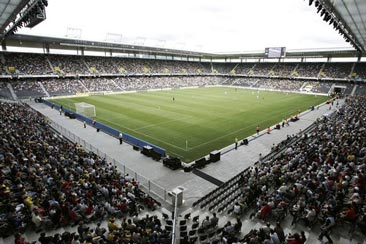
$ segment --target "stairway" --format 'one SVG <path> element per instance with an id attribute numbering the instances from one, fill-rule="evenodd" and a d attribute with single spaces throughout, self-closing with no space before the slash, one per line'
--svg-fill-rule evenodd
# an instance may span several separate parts
<path id="1" fill-rule="evenodd" d="M 304 83 L 300 88 L 299 90 L 302 91 L 304 88 L 308 83 L 309 82 L 304 82 Z"/>
<path id="2" fill-rule="evenodd" d="M 110 81 L 120 90 L 124 90 L 112 79 Z"/>
<path id="3" fill-rule="evenodd" d="M 38 82 L 37 82 L 43 91 L 46 95 L 48 97 L 50 97 L 50 95 L 43 85 L 39 80 Z"/>
<path id="4" fill-rule="evenodd" d="M 321 68 L 317 76 L 317 78 L 322 78 L 320 77 L 321 75 L 321 74 L 323 71 L 325 67 L 326 63 L 324 63 Z"/>
<path id="5" fill-rule="evenodd" d="M 350 74 L 349 73 L 349 77 L 352 77 L 356 64 L 357 63 L 353 63 Z"/>
<path id="6" fill-rule="evenodd" d="M 53 73 L 55 73 L 55 72 L 54 68 L 52 64 L 48 58 L 47 56 L 45 57 L 47 62 L 49 65 L 49 66 Z"/>
<path id="7" fill-rule="evenodd" d="M 81 60 L 83 64 L 83 66 L 84 64 L 87 69 L 87 72 L 91 72 L 90 68 L 84 59 Z"/>
<path id="8" fill-rule="evenodd" d="M 299 63 L 297 63 L 295 67 L 290 74 L 291 78 L 296 71 L 297 73 L 297 69 L 299 65 Z"/>
<path id="9" fill-rule="evenodd" d="M 14 101 L 17 101 L 18 99 L 16 94 L 11 84 L 9 83 L 8 82 L 7 86 Z"/>
<path id="10" fill-rule="evenodd" d="M 81 80 L 77 80 L 82 87 L 88 92 L 90 92 L 90 91 Z"/>
<path id="11" fill-rule="evenodd" d="M 234 73 L 235 74 L 236 73 L 235 70 L 240 64 L 239 62 L 238 64 L 236 64 L 234 68 L 232 70 L 231 69 L 229 73 L 231 74 Z"/>
<path id="12" fill-rule="evenodd" d="M 350 95 L 353 96 L 358 87 L 358 85 L 354 85 L 354 86 Z"/>

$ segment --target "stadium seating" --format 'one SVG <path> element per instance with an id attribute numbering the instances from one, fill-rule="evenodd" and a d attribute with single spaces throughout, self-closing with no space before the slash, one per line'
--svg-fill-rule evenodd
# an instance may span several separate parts
<path id="1" fill-rule="evenodd" d="M 139 189 L 139 183 L 128 174 L 123 175 L 110 163 L 92 153 L 87 152 L 77 144 L 72 144 L 56 133 L 48 124 L 45 118 L 26 105 L 20 104 L 0 103 L 0 110 L 1 115 L 0 122 L 2 128 L 0 146 L 1 188 L 0 192 L 1 198 L 0 238 L 29 229 L 44 231 L 48 231 L 61 226 L 67 226 L 83 222 L 100 221 L 108 216 L 115 217 L 131 217 L 137 214 L 146 206 L 150 211 L 161 205 Z M 153 219 L 154 224 L 149 225 L 150 216 L 141 223 L 141 227 L 150 229 L 149 239 L 155 230 L 164 235 L 159 225 L 157 226 L 158 219 Z M 80 238 L 83 242 L 91 232 L 86 231 L 86 235 L 79 233 Z M 117 239 L 121 238 L 117 227 L 116 232 L 110 231 Z M 136 225 L 129 232 L 124 234 L 132 234 L 137 231 Z"/>
<path id="2" fill-rule="evenodd" d="M 6 88 L 8 82 L 12 85 L 16 95 L 20 98 L 47 96 L 71 95 L 88 92 L 141 90 L 185 87 L 190 86 L 227 85 L 293 91 L 300 91 L 300 88 L 308 87 L 308 89 L 301 89 L 301 91 L 328 94 L 333 84 L 341 82 L 347 87 L 345 94 L 351 94 L 353 84 L 349 80 L 355 81 L 362 85 L 362 80 L 366 78 L 365 71 L 365 63 L 248 63 L 207 63 L 179 61 L 113 57 L 101 57 L 62 55 L 53 55 L 18 53 L 3 53 L 2 57 L 4 61 L 0 68 L 3 78 L 12 76 L 16 80 L 2 80 L 1 97 L 11 98 L 10 91 Z M 28 76 L 38 78 L 28 80 Z M 301 77 L 310 78 L 305 80 Z"/>
<path id="3" fill-rule="evenodd" d="M 343 228 L 347 225 L 351 235 L 357 228 L 362 232 L 366 225 L 365 204 L 366 178 L 365 158 L 366 160 L 364 120 L 365 110 L 361 108 L 366 105 L 366 97 L 347 97 L 346 105 L 331 117 L 325 117 L 317 122 L 302 135 L 296 136 L 283 142 L 277 150 L 252 167 L 245 170 L 222 185 L 195 202 L 193 206 L 213 212 L 219 212 L 232 215 L 236 213 L 240 215 L 253 208 L 252 218 L 256 217 L 267 221 L 272 219 L 276 221 L 282 221 L 286 215 L 291 214 L 293 223 L 299 223 L 311 228 L 315 225 L 324 223 L 327 216 L 334 216 L 338 227 Z M 261 233 L 266 227 L 251 231 L 240 241 L 247 241 L 255 237 L 261 244 L 270 235 L 269 231 L 277 229 L 268 225 L 268 233 Z M 305 238 L 300 234 L 295 234 L 287 238 Z M 307 215 L 311 210 L 315 210 L 315 218 Z M 234 238 L 229 233 L 224 234 L 226 239 Z M 239 211 L 235 212 L 235 205 L 239 206 Z"/>

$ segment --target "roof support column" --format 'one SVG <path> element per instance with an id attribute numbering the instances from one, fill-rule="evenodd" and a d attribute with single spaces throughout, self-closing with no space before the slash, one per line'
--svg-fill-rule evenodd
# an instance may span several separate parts
<path id="1" fill-rule="evenodd" d="M 2 51 L 6 51 L 7 49 L 6 43 L 4 40 L 1 44 L 2 47 Z"/>
<path id="2" fill-rule="evenodd" d="M 48 43 L 47 43 L 43 45 L 43 51 L 45 54 L 49 54 L 50 52 L 50 47 Z"/>

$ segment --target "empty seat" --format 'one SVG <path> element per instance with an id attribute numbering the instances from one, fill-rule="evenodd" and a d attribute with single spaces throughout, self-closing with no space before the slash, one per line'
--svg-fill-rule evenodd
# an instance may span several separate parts
<path id="1" fill-rule="evenodd" d="M 197 223 L 195 223 L 192 225 L 192 229 L 197 229 L 199 225 L 198 221 Z"/>
<path id="2" fill-rule="evenodd" d="M 188 234 L 189 234 L 190 237 L 196 235 L 197 231 L 197 229 L 194 229 L 190 230 Z"/>
<path id="3" fill-rule="evenodd" d="M 199 215 L 198 214 L 197 216 L 193 217 L 192 221 L 193 219 L 193 222 L 197 222 L 199 219 Z"/>
<path id="4" fill-rule="evenodd" d="M 169 218 L 168 214 L 164 213 L 162 213 L 163 219 L 166 219 L 164 220 L 168 219 L 169 219 Z"/>

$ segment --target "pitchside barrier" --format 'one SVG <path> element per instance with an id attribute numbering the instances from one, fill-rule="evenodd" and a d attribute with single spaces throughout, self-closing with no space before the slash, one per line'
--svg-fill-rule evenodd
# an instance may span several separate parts
<path id="1" fill-rule="evenodd" d="M 139 147 L 141 149 L 145 146 L 151 146 L 155 152 L 159 153 L 162 157 L 166 156 L 166 150 L 155 145 L 142 140 L 130 135 L 126 133 L 123 133 L 123 141 L 135 146 Z M 95 123 L 94 127 L 99 129 L 104 132 L 118 139 L 120 131 L 103 124 L 99 122 L 95 122 Z M 93 121 L 93 120 L 80 114 L 76 113 L 75 112 L 65 108 L 63 108 L 64 113 L 69 113 L 75 115 L 75 118 L 83 122 L 84 120 L 87 124 L 92 125 Z M 58 110 L 60 109 L 60 106 L 51 102 L 47 100 L 42 100 L 43 103 Z"/>

